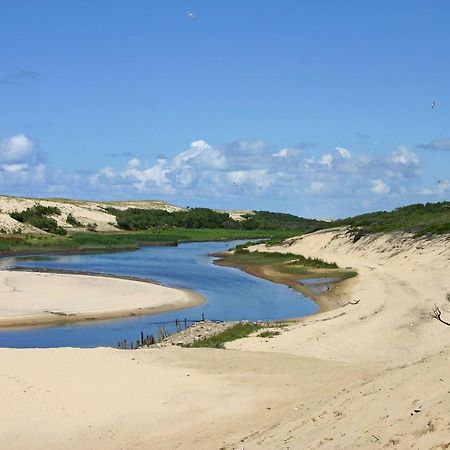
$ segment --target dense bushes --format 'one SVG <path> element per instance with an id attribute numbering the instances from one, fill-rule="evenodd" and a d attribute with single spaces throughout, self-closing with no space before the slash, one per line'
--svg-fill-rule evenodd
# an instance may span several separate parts
<path id="1" fill-rule="evenodd" d="M 58 226 L 56 220 L 47 216 L 52 215 L 60 215 L 61 211 L 56 207 L 47 207 L 40 205 L 36 205 L 21 212 L 14 212 L 10 214 L 11 217 L 19 222 L 28 224 L 53 234 L 65 235 L 66 231 L 62 227 Z"/>
<path id="2" fill-rule="evenodd" d="M 219 228 L 228 229 L 254 230 L 258 229 L 263 230 L 271 230 L 282 229 L 286 230 L 293 229 L 305 231 L 311 231 L 323 227 L 325 222 L 297 217 L 289 214 L 276 213 L 272 213 L 265 211 L 260 211 L 245 217 L 245 219 L 240 221 L 232 219 L 228 213 L 215 211 L 207 208 L 194 208 L 182 211 L 169 212 L 162 210 L 151 210 L 135 208 L 120 210 L 113 208 L 108 208 L 108 212 L 116 216 L 117 223 L 119 228 L 127 230 L 140 230 L 155 229 L 173 227 L 193 229 L 200 229 L 204 228 L 213 229 Z"/>
<path id="3" fill-rule="evenodd" d="M 66 220 L 68 224 L 72 225 L 74 227 L 82 227 L 84 226 L 83 223 L 79 222 L 70 212 L 67 216 Z"/>
<path id="4" fill-rule="evenodd" d="M 399 230 L 412 232 L 417 235 L 430 234 L 441 234 L 450 232 L 450 202 L 442 202 L 438 203 L 415 204 L 395 209 L 391 212 L 381 211 L 361 215 L 337 221 L 331 225 L 348 225 L 355 229 L 355 240 L 360 239 L 363 235 L 378 232 L 386 232 Z"/>
<path id="5" fill-rule="evenodd" d="M 312 219 L 308 219 L 285 213 L 277 213 L 266 211 L 256 211 L 254 214 L 246 216 L 246 220 L 240 223 L 241 226 L 246 229 L 292 229 L 303 230 L 306 232 L 314 231 L 326 227 L 328 222 Z"/>

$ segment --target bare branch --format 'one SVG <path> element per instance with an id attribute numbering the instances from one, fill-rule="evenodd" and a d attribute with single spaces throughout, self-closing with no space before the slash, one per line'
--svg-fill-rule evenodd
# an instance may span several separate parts
<path id="1" fill-rule="evenodd" d="M 435 319 L 448 326 L 450 326 L 450 323 L 445 321 L 441 318 L 441 314 L 442 314 L 440 309 L 436 304 L 430 314 L 431 317 Z"/>

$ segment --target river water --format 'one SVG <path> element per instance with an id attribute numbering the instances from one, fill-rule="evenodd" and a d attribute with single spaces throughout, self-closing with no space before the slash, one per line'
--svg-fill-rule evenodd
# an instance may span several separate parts
<path id="1" fill-rule="evenodd" d="M 81 347 L 116 346 L 119 340 L 126 339 L 130 342 L 136 341 L 141 330 L 146 334 L 157 334 L 160 322 L 189 319 L 201 319 L 202 312 L 207 319 L 224 320 L 281 320 L 315 313 L 319 308 L 312 300 L 286 286 L 278 284 L 249 275 L 238 269 L 213 265 L 213 257 L 209 254 L 228 250 L 241 242 L 215 242 L 187 243 L 174 247 L 144 247 L 135 251 L 73 255 L 54 255 L 36 258 L 4 258 L 1 265 L 86 271 L 140 277 L 158 281 L 168 286 L 188 288 L 203 294 L 207 299 L 206 303 L 192 308 L 147 316 L 136 316 L 131 318 L 47 327 L 10 330 L 0 330 L 0 347 L 28 348 L 33 347 Z"/>

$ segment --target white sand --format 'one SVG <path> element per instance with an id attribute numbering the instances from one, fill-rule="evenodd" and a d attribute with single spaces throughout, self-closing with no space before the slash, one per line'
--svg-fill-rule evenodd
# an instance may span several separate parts
<path id="1" fill-rule="evenodd" d="M 3 269 L 0 273 L 0 326 L 28 325 L 58 322 L 72 322 L 85 320 L 121 317 L 138 314 L 144 314 L 188 307 L 203 302 L 203 297 L 190 291 L 171 288 L 152 283 L 108 277 L 45 273 L 4 271 Z"/>
<path id="2" fill-rule="evenodd" d="M 252 449 L 369 449 L 388 448 L 441 449 L 450 448 L 450 329 L 428 315 L 435 303 L 445 309 L 450 288 L 449 241 L 442 238 L 414 242 L 407 236 L 364 238 L 353 245 L 350 236 L 338 231 L 317 233 L 272 250 L 294 252 L 323 258 L 358 270 L 359 276 L 343 283 L 340 288 L 328 293 L 344 302 L 359 299 L 359 303 L 303 319 L 272 339 L 254 337 L 228 344 L 229 350 L 167 348 L 158 350 L 119 351 L 110 349 L 0 350 L 0 376 L 2 380 L 0 419 L 0 439 L 3 448 L 59 448 Z M 450 321 L 450 312 L 444 311 L 443 316 Z"/>

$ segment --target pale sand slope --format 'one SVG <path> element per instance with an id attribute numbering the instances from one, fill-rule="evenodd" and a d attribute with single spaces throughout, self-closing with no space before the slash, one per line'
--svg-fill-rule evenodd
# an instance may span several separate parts
<path id="1" fill-rule="evenodd" d="M 16 272 L 0 270 L 0 326 L 27 325 L 57 322 L 72 322 L 93 319 L 120 317 L 189 307 L 203 302 L 203 297 L 190 291 L 171 288 L 148 282 L 98 276 L 26 272 Z"/>
<path id="2" fill-rule="evenodd" d="M 361 274 L 328 295 L 339 295 L 342 301 L 360 299 L 360 303 L 304 319 L 273 339 L 249 338 L 229 345 L 237 350 L 179 349 L 124 351 L 108 349 L 0 350 L 0 376 L 1 380 L 0 438 L 3 448 L 48 448 L 255 449 L 308 449 L 312 448 L 363 449 L 393 448 L 436 449 L 450 448 L 450 328 L 429 317 L 428 313 L 435 303 L 444 304 L 449 285 L 449 244 L 441 239 L 416 244 L 403 237 L 363 239 L 353 245 L 349 236 L 338 231 L 317 233 L 274 250 L 295 252 L 336 261 L 342 266 L 354 266 Z"/>

